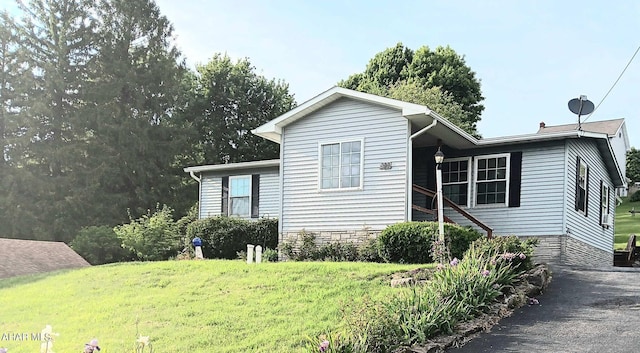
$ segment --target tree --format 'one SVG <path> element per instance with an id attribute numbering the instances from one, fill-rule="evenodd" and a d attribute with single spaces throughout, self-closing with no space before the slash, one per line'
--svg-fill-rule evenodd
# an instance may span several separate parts
<path id="1" fill-rule="evenodd" d="M 97 54 L 95 60 L 95 80 L 90 86 L 90 100 L 95 106 L 87 127 L 93 134 L 93 141 L 88 150 L 95 179 L 94 184 L 100 187 L 95 190 L 96 206 L 102 205 L 100 224 L 115 224 L 125 220 L 127 210 L 136 215 L 140 215 L 157 203 L 172 204 L 176 196 L 176 185 L 180 185 L 183 172 L 172 165 L 174 161 L 182 134 L 169 122 L 180 96 L 181 83 L 185 68 L 180 59 L 180 54 L 171 41 L 173 28 L 167 18 L 162 16 L 156 4 L 149 0 L 101 0 L 97 6 Z M 178 212 L 186 212 L 187 206 Z"/>
<path id="2" fill-rule="evenodd" d="M 117 236 L 113 228 L 106 226 L 89 226 L 91 227 L 82 228 L 78 234 L 70 244 L 71 248 L 93 265 L 98 265 L 129 260 L 132 254 L 121 246 L 122 242 Z"/>
<path id="3" fill-rule="evenodd" d="M 79 202 L 77 196 L 83 195 L 82 184 L 77 183 L 85 172 L 87 132 L 82 128 L 86 103 L 85 82 L 89 74 L 89 63 L 92 51 L 93 20 L 86 1 L 67 1 L 31 0 L 28 5 L 18 2 L 24 16 L 18 21 L 11 21 L 10 25 L 18 42 L 9 48 L 15 48 L 17 56 L 14 66 L 20 69 L 20 85 L 13 86 L 10 111 L 12 115 L 11 121 L 15 132 L 11 137 L 11 143 L 5 145 L 5 160 L 8 159 L 13 169 L 9 193 L 15 197 L 10 201 L 20 212 L 10 217 L 17 223 L 25 214 L 31 220 L 21 232 L 26 232 L 35 238 L 69 241 L 80 225 L 82 212 L 86 205 Z"/>
<path id="4" fill-rule="evenodd" d="M 438 47 L 433 51 L 424 45 L 415 52 L 399 43 L 395 47 L 389 48 L 375 55 L 369 62 L 364 72 L 353 75 L 337 84 L 343 87 L 379 95 L 390 96 L 393 91 L 404 90 L 403 99 L 413 103 L 426 104 L 431 103 L 439 106 L 448 105 L 451 100 L 462 108 L 464 115 L 451 117 L 441 113 L 445 118 L 449 118 L 468 132 L 477 136 L 476 125 L 484 108 L 481 102 L 483 98 L 481 92 L 480 82 L 476 79 L 475 74 L 466 64 L 464 57 L 460 56 L 450 47 Z M 425 101 L 425 95 L 419 93 L 421 90 L 439 88 L 442 93 L 428 93 L 429 99 Z M 449 113 L 456 112 L 457 108 L 445 109 Z M 416 97 L 405 92 L 413 92 L 420 94 Z M 406 88 L 398 88 L 406 85 L 410 86 Z"/>
<path id="5" fill-rule="evenodd" d="M 183 244 L 177 225 L 173 219 L 173 210 L 169 207 L 165 205 L 160 209 L 158 205 L 155 212 L 148 211 L 148 213 L 137 219 L 131 219 L 129 223 L 115 227 L 114 231 L 122 243 L 122 247 L 134 254 L 137 260 L 146 261 L 153 261 L 166 260 L 173 256 L 177 255 Z"/>
<path id="6" fill-rule="evenodd" d="M 216 54 L 206 65 L 198 66 L 196 75 L 192 76 L 191 89 L 194 98 L 181 113 L 183 124 L 189 127 L 193 141 L 192 145 L 184 149 L 194 156 L 192 164 L 210 164 L 247 161 L 274 158 L 279 158 L 278 145 L 252 134 L 251 130 L 292 109 L 295 105 L 293 96 L 289 93 L 287 84 L 278 80 L 269 80 L 255 73 L 255 69 L 246 58 L 234 63 L 227 55 Z"/>
<path id="7" fill-rule="evenodd" d="M 630 179 L 633 182 L 640 182 L 640 150 L 633 147 L 627 152 L 626 159 L 626 177 Z"/>

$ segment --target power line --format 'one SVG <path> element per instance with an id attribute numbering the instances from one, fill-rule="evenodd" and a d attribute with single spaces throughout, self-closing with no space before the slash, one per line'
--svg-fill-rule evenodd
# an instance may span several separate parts
<path id="1" fill-rule="evenodd" d="M 583 121 L 584 122 L 590 118 L 593 115 L 608 96 L 613 89 L 619 81 L 636 56 L 640 50 L 640 46 L 638 46 L 638 47 L 633 55 L 616 80 L 608 91 L 602 99 L 597 105 L 594 109 Z"/>

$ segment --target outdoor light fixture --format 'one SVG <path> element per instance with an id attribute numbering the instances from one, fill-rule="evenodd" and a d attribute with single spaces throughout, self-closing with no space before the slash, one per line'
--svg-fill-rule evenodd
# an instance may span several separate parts
<path id="1" fill-rule="evenodd" d="M 439 146 L 437 151 L 434 156 L 436 164 L 439 166 L 443 163 L 444 159 L 444 154 L 441 150 Z"/>
<path id="2" fill-rule="evenodd" d="M 442 173 L 441 166 L 444 160 L 444 154 L 441 150 L 439 145 L 437 152 L 433 155 L 436 163 L 436 167 L 437 205 L 438 224 L 439 236 L 439 240 L 444 241 L 443 205 L 442 180 Z"/>

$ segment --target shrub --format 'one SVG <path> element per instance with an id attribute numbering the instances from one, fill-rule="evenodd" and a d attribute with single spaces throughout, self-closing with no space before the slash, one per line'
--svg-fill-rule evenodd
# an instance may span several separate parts
<path id="1" fill-rule="evenodd" d="M 114 228 L 114 231 L 122 242 L 122 246 L 126 249 L 132 252 L 137 260 L 148 261 L 166 260 L 173 256 L 176 256 L 181 248 L 181 241 L 176 224 L 172 217 L 173 210 L 169 207 L 165 205 L 160 210 L 159 205 L 153 215 L 149 209 L 147 214 L 137 219 L 131 219 L 130 223 L 121 225 Z"/>
<path id="2" fill-rule="evenodd" d="M 483 238 L 477 240 L 473 242 L 474 252 L 477 252 L 479 256 L 489 257 L 497 254 L 510 260 L 513 267 L 525 270 L 532 268 L 533 264 L 532 259 L 533 252 L 535 247 L 538 242 L 537 238 L 528 238 L 525 240 L 521 240 L 515 236 L 499 236 L 491 239 Z"/>
<path id="3" fill-rule="evenodd" d="M 429 263 L 434 261 L 431 256 L 432 242 L 438 238 L 438 223 L 434 222 L 406 222 L 392 225 L 383 230 L 378 238 L 379 254 L 385 261 L 403 263 Z M 451 224 L 445 224 L 445 237 L 451 256 L 461 258 L 469 246 L 471 242 L 483 236 L 472 228 Z"/>
<path id="4" fill-rule="evenodd" d="M 277 219 L 270 219 L 264 218 L 254 221 L 232 217 L 220 216 L 216 217 L 201 219 L 191 223 L 187 227 L 187 235 L 189 240 L 197 237 L 201 238 L 203 242 L 202 249 L 205 258 L 233 259 L 237 258 L 237 252 L 246 251 L 247 244 L 260 245 L 264 248 L 276 248 L 278 240 L 278 223 Z"/>
<path id="5" fill-rule="evenodd" d="M 130 260 L 132 255 L 129 251 L 125 250 L 121 245 L 122 243 L 114 231 L 112 227 L 104 226 L 93 226 L 82 228 L 70 245 L 72 249 L 93 265 L 98 265 L 103 264 Z"/>
<path id="6" fill-rule="evenodd" d="M 369 262 L 384 262 L 379 253 L 379 243 L 377 239 L 370 239 L 361 244 L 358 248 L 358 261 Z"/>
<path id="7" fill-rule="evenodd" d="M 632 202 L 636 202 L 640 201 L 640 190 L 639 190 L 635 192 L 629 197 L 629 201 Z"/>
<path id="8" fill-rule="evenodd" d="M 263 252 L 263 261 L 266 262 L 277 262 L 278 260 L 278 251 L 274 249 L 266 248 Z"/>
<path id="9" fill-rule="evenodd" d="M 318 260 L 333 261 L 358 261 L 358 247 L 351 242 L 336 242 L 323 245 L 317 251 L 316 256 Z"/>

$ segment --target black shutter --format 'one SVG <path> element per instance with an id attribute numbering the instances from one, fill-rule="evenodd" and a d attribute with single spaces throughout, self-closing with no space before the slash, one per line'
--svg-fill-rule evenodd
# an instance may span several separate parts
<path id="1" fill-rule="evenodd" d="M 602 179 L 600 182 L 600 205 L 599 210 L 600 208 L 599 215 L 600 215 L 599 220 L 599 224 L 601 224 L 604 228 L 605 224 L 603 222 L 603 215 L 602 204 L 602 200 L 604 196 L 603 191 L 603 186 L 604 184 Z M 607 196 L 608 198 L 608 195 Z"/>
<path id="2" fill-rule="evenodd" d="M 252 174 L 252 179 L 251 183 L 252 189 L 251 194 L 252 192 L 251 201 L 251 218 L 258 218 L 259 216 L 259 193 L 260 175 L 258 174 L 254 174 L 253 176 Z"/>
<path id="3" fill-rule="evenodd" d="M 580 208 L 580 190 L 579 186 L 580 172 L 580 159 L 578 156 L 576 159 L 576 168 L 575 189 L 575 209 L 577 212 Z"/>
<path id="4" fill-rule="evenodd" d="M 221 214 L 225 216 L 228 216 L 229 212 L 228 211 L 229 204 L 228 206 L 229 198 L 229 178 L 230 177 L 226 176 L 222 178 L 222 191 L 221 210 Z"/>
<path id="5" fill-rule="evenodd" d="M 521 184 L 522 162 L 522 152 L 512 152 L 510 158 L 510 175 L 509 194 L 508 207 L 520 207 L 521 191 Z"/>

